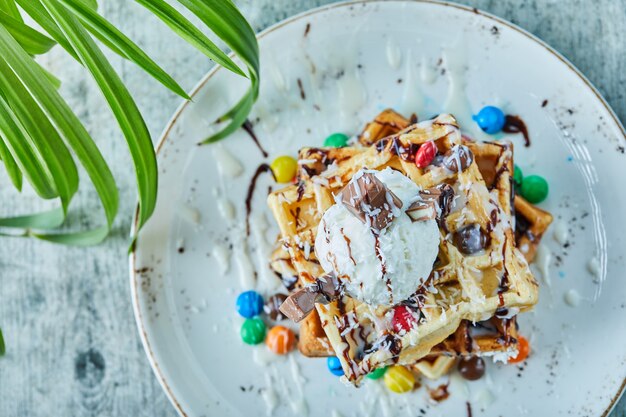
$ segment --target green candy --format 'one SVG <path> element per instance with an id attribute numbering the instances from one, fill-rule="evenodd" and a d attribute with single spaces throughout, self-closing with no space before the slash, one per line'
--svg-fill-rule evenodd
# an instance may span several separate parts
<path id="1" fill-rule="evenodd" d="M 324 147 L 331 147 L 338 148 L 345 147 L 347 144 L 349 139 L 348 136 L 342 133 L 334 133 L 327 137 L 324 142 Z"/>
<path id="2" fill-rule="evenodd" d="M 375 380 L 381 378 L 385 373 L 387 369 L 387 367 L 382 367 L 384 368 L 378 368 L 371 372 L 372 373 L 367 374 L 367 378 Z"/>
<path id="3" fill-rule="evenodd" d="M 519 190 L 522 186 L 523 180 L 523 173 L 521 169 L 516 165 L 514 165 L 514 176 L 513 174 L 514 183 L 515 187 Z"/>
<path id="4" fill-rule="evenodd" d="M 261 319 L 257 318 L 251 319 L 246 319 L 243 324 L 241 328 L 240 333 L 242 340 L 247 344 L 251 345 L 255 345 L 263 342 L 266 332 L 266 327 L 264 323 Z"/>
<path id="5" fill-rule="evenodd" d="M 536 204 L 542 202 L 547 198 L 549 189 L 547 181 L 543 177 L 535 175 L 531 175 L 524 178 L 521 188 L 521 193 L 522 197 L 532 204 Z"/>

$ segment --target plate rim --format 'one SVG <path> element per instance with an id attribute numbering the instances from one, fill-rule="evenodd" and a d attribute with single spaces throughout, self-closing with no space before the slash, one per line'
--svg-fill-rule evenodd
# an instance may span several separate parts
<path id="1" fill-rule="evenodd" d="M 587 85 L 613 120 L 621 132 L 622 138 L 626 143 L 626 129 L 613 109 L 593 83 L 567 58 L 540 38 L 521 27 L 503 18 L 477 8 L 442 0 L 348 0 L 329 4 L 304 11 L 280 21 L 259 32 L 256 36 L 258 40 L 275 31 L 287 25 L 313 15 L 333 9 L 347 7 L 367 3 L 421 3 L 453 8 L 485 17 L 518 32 L 545 49 L 564 64 Z M 144 324 L 143 317 L 139 304 L 138 278 L 139 274 L 136 267 L 138 244 L 135 244 L 129 254 L 129 265 L 132 307 L 137 327 L 143 348 L 155 376 L 173 406 L 181 416 L 188 417 L 179 400 L 174 394 L 161 369 L 153 353 Z M 183 112 L 193 100 L 185 100 L 178 107 L 166 125 L 155 147 L 155 152 L 158 157 L 162 148 Z M 198 82 L 191 90 L 189 96 L 193 99 L 196 95 L 222 67 L 214 65 Z M 626 390 L 626 376 L 606 409 L 599 417 L 606 417 L 615 407 L 619 399 Z M 131 227 L 131 236 L 137 236 L 139 205 L 137 204 Z M 230 57 L 235 57 L 231 52 Z"/>

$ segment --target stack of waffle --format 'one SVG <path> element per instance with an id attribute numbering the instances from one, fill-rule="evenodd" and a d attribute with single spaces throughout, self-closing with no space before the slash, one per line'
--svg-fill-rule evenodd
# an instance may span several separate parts
<path id="1" fill-rule="evenodd" d="M 505 142 L 475 142 L 462 136 L 455 119 L 449 115 L 441 115 L 432 120 L 410 125 L 409 121 L 391 110 L 385 110 L 359 135 L 359 145 L 341 148 L 303 148 L 299 155 L 299 171 L 296 184 L 271 193 L 268 201 L 281 232 L 271 262 L 273 269 L 284 278 L 297 277 L 296 287 L 311 286 L 325 273 L 316 257 L 314 245 L 319 223 L 325 211 L 335 203 L 335 197 L 361 169 L 380 170 L 389 167 L 402 173 L 424 190 L 447 185 L 452 187 L 455 196 L 453 208 L 446 217 L 439 220 L 440 238 L 439 252 L 431 275 L 408 302 L 419 312 L 419 323 L 408 330 L 396 330 L 389 324 L 392 307 L 368 305 L 344 293 L 331 302 L 315 304 L 316 309 L 301 322 L 299 348 L 304 355 L 314 357 L 336 355 L 340 360 L 347 379 L 356 385 L 367 374 L 380 367 L 395 364 L 409 366 L 430 378 L 437 378 L 448 372 L 459 356 L 489 356 L 504 361 L 518 353 L 516 314 L 529 310 L 538 300 L 538 286 L 528 267 L 543 233 L 552 220 L 550 214 L 535 207 L 513 193 L 513 146 Z M 462 160 L 457 157 L 455 170 L 435 162 L 424 168 L 417 168 L 414 158 L 420 145 L 434 141 L 440 156 L 462 148 L 466 154 Z M 486 246 L 478 252 L 467 251 L 457 237 L 464 234 L 468 227 L 479 229 Z"/>

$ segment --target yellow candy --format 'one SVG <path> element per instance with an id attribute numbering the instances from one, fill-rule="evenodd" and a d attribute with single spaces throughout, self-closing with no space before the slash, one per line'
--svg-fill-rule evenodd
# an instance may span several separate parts
<path id="1" fill-rule="evenodd" d="M 406 368 L 402 366 L 393 366 L 388 369 L 384 376 L 384 382 L 388 389 L 396 393 L 405 393 L 410 391 L 414 388 L 415 382 L 415 378 L 412 372 Z"/>
<path id="2" fill-rule="evenodd" d="M 297 161 L 293 158 L 289 156 L 278 156 L 271 164 L 271 168 L 275 178 L 277 182 L 282 183 L 288 183 L 295 177 L 297 169 Z"/>

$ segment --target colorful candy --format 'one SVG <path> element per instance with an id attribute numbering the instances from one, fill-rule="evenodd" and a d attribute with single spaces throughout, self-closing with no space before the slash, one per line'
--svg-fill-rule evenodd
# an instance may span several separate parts
<path id="1" fill-rule="evenodd" d="M 523 173 L 520 167 L 516 165 L 514 165 L 514 176 L 513 174 L 514 184 L 517 190 L 521 189 L 521 188 L 523 181 Z"/>
<path id="2" fill-rule="evenodd" d="M 339 148 L 347 146 L 349 140 L 348 136 L 342 133 L 333 133 L 325 139 L 323 147 L 328 147 Z"/>
<path id="3" fill-rule="evenodd" d="M 343 376 L 344 372 L 339 359 L 335 356 L 332 356 L 327 358 L 327 366 L 329 370 L 333 375 L 338 376 Z"/>
<path id="4" fill-rule="evenodd" d="M 431 140 L 421 145 L 418 149 L 415 156 L 415 163 L 418 168 L 424 168 L 428 166 L 432 162 L 435 157 L 437 153 L 437 147 L 435 143 Z"/>
<path id="5" fill-rule="evenodd" d="M 529 343 L 527 339 L 519 335 L 518 340 L 518 347 L 519 351 L 517 356 L 508 360 L 508 363 L 516 363 L 523 362 L 528 356 L 530 352 L 530 347 Z"/>
<path id="6" fill-rule="evenodd" d="M 384 382 L 388 389 L 396 393 L 405 393 L 410 391 L 414 388 L 415 382 L 415 378 L 412 372 L 405 367 L 396 365 L 389 368 L 384 375 Z"/>
<path id="7" fill-rule="evenodd" d="M 272 170 L 275 180 L 280 183 L 288 183 L 293 180 L 296 174 L 297 170 L 297 161 L 293 158 L 289 156 L 279 156 L 272 162 L 270 166 Z"/>
<path id="8" fill-rule="evenodd" d="M 247 344 L 251 345 L 255 345 L 260 343 L 264 340 L 266 331 L 266 327 L 264 323 L 261 319 L 257 318 L 251 319 L 246 319 L 243 324 L 240 330 L 240 334 L 243 341 Z"/>
<path id="9" fill-rule="evenodd" d="M 484 106 L 478 113 L 472 117 L 482 130 L 489 134 L 493 134 L 497 133 L 501 131 L 505 124 L 505 116 L 501 109 L 494 106 Z"/>
<path id="10" fill-rule="evenodd" d="M 295 336 L 293 332 L 289 329 L 283 326 L 274 326 L 268 333 L 266 340 L 266 344 L 271 351 L 277 354 L 283 355 L 287 353 L 293 349 L 295 344 Z"/>
<path id="11" fill-rule="evenodd" d="M 415 324 L 417 320 L 414 314 L 409 307 L 405 306 L 395 306 L 392 319 L 392 326 L 396 332 L 405 331 L 409 331 Z"/>
<path id="12" fill-rule="evenodd" d="M 263 299 L 261 295 L 255 291 L 250 291 L 242 292 L 238 297 L 236 301 L 236 307 L 238 312 L 242 317 L 247 318 L 252 318 L 260 314 L 263 310 L 264 303 Z"/>
<path id="13" fill-rule="evenodd" d="M 367 378 L 375 380 L 380 378 L 384 375 L 387 370 L 387 367 L 380 367 L 382 368 L 378 368 L 366 375 L 368 377 Z"/>
<path id="14" fill-rule="evenodd" d="M 533 204 L 537 204 L 543 201 L 547 198 L 548 194 L 549 188 L 547 181 L 542 177 L 537 175 L 529 175 L 531 176 L 524 177 L 521 188 L 520 192 L 523 198 Z"/>

